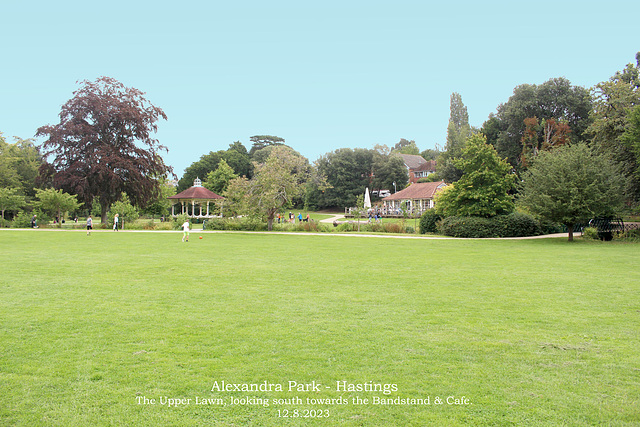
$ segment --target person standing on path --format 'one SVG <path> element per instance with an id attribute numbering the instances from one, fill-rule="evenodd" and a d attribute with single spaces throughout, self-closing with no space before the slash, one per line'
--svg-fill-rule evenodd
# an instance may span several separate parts
<path id="1" fill-rule="evenodd" d="M 33 215 L 32 219 L 31 220 L 31 228 L 37 228 L 37 224 L 36 215 Z"/>
<path id="2" fill-rule="evenodd" d="M 114 224 L 113 229 L 114 231 L 118 231 L 119 214 L 116 213 L 114 217 Z"/>
<path id="3" fill-rule="evenodd" d="M 87 235 L 89 235 L 91 234 L 92 226 L 92 218 L 90 214 L 87 218 L 86 226 L 87 230 Z"/>

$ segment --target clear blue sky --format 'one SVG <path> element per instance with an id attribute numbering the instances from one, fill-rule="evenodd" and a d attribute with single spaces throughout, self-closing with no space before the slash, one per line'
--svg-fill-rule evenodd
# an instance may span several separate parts
<path id="1" fill-rule="evenodd" d="M 170 150 L 164 157 L 180 178 L 185 168 L 208 152 L 223 149 L 237 139 L 250 148 L 249 136 L 260 134 L 278 135 L 312 161 L 340 147 L 372 148 L 376 144 L 394 145 L 400 138 L 413 139 L 421 150 L 445 144 L 451 92 L 459 92 L 469 112 L 471 125 L 480 126 L 501 102 L 506 102 L 517 84 L 540 84 L 553 77 L 565 76 L 575 85 L 591 87 L 635 60 L 640 41 L 636 2 L 545 1 L 531 2 L 503 1 L 383 1 L 269 1 L 207 1 L 177 2 L 118 0 L 109 2 L 63 1 L 4 2 L 0 7 L 0 36 L 2 66 L 0 70 L 0 130 L 10 142 L 13 136 L 32 138 L 39 126 L 57 123 L 61 105 L 71 98 L 78 81 L 108 76 L 145 92 L 148 99 L 166 112 L 169 120 L 160 122 L 157 136 Z"/>

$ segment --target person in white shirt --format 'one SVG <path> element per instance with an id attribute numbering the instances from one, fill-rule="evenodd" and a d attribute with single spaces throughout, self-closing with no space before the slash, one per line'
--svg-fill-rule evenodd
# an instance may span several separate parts
<path id="1" fill-rule="evenodd" d="M 116 213 L 114 217 L 114 225 L 113 227 L 114 231 L 118 231 L 119 214 Z"/>
<path id="2" fill-rule="evenodd" d="M 183 236 L 182 241 L 185 242 L 185 241 L 188 242 L 189 240 L 189 235 L 190 227 L 188 219 L 182 226 L 183 230 Z"/>

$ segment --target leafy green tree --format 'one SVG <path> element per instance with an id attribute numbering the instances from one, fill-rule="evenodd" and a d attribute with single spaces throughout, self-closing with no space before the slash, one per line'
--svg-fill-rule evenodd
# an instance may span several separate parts
<path id="1" fill-rule="evenodd" d="M 237 141 L 229 145 L 227 150 L 220 150 L 203 155 L 199 160 L 187 167 L 184 174 L 178 183 L 177 191 L 181 192 L 192 186 L 196 178 L 205 180 L 209 173 L 216 170 L 221 160 L 224 160 L 233 170 L 236 175 L 250 178 L 252 175 L 253 167 L 250 156 L 242 143 Z"/>
<path id="2" fill-rule="evenodd" d="M 39 150 L 31 139 L 26 139 L 15 138 L 15 143 L 11 144 L 6 141 L 0 132 L 0 187 L 10 187 L 18 189 L 21 194 L 31 198 L 35 197 L 35 188 L 38 186 L 36 180 L 40 166 L 42 165 L 42 157 Z"/>
<path id="3" fill-rule="evenodd" d="M 527 209 L 533 214 L 552 222 L 564 224 L 569 231 L 569 241 L 573 241 L 574 224 L 596 217 L 612 216 L 619 212 L 623 204 L 625 180 L 616 165 L 603 155 L 594 154 L 584 143 L 556 148 L 549 152 L 542 152 L 522 176 L 522 181 L 519 186 L 518 204 Z"/>
<path id="4" fill-rule="evenodd" d="M 629 110 L 627 117 L 627 127 L 621 137 L 621 140 L 625 145 L 635 156 L 635 164 L 636 168 L 634 172 L 634 178 L 636 181 L 640 181 L 640 104 Z"/>
<path id="5" fill-rule="evenodd" d="M 357 221 L 357 231 L 360 232 L 360 218 L 361 218 L 366 214 L 366 210 L 364 207 L 364 195 L 360 194 L 362 195 L 357 196 L 356 201 L 356 205 L 351 209 L 351 213 L 353 214 Z"/>
<path id="6" fill-rule="evenodd" d="M 512 169 L 506 160 L 500 159 L 494 147 L 487 143 L 483 135 L 477 134 L 470 137 L 467 141 L 460 158 L 454 159 L 454 165 L 462 171 L 461 178 L 456 182 L 448 186 L 436 196 L 436 208 L 438 213 L 444 217 L 453 216 L 470 216 L 489 217 L 512 212 L 514 208 L 513 196 L 508 193 L 514 188 L 515 175 L 511 173 Z"/>
<path id="7" fill-rule="evenodd" d="M 230 200 L 231 208 L 238 212 L 244 212 L 267 220 L 268 230 L 272 230 L 273 222 L 276 214 L 285 206 L 292 202 L 294 198 L 300 197 L 303 193 L 308 170 L 308 159 L 296 154 L 290 147 L 275 147 L 264 164 L 254 164 L 254 175 L 249 181 L 245 178 L 237 178 L 232 180 L 226 193 Z"/>
<path id="8" fill-rule="evenodd" d="M 22 207 L 26 204 L 25 197 L 19 194 L 19 190 L 15 188 L 10 188 L 0 187 L 0 223 L 4 225 L 5 217 L 5 211 L 16 211 Z"/>
<path id="9" fill-rule="evenodd" d="M 61 190 L 49 189 L 42 190 L 40 189 L 36 191 L 37 200 L 36 205 L 49 214 L 54 215 L 58 218 L 58 226 L 60 229 L 64 214 L 71 212 L 79 208 L 81 204 L 77 200 L 77 196 L 66 193 Z"/>
<path id="10" fill-rule="evenodd" d="M 453 92 L 450 98 L 450 117 L 447 132 L 447 137 L 445 149 L 451 158 L 459 157 L 465 145 L 466 139 L 471 136 L 471 128 L 469 124 L 469 116 L 466 107 L 463 102 L 460 94 Z"/>
<path id="11" fill-rule="evenodd" d="M 44 154 L 53 158 L 49 168 L 53 173 L 53 185 L 79 197 L 85 204 L 90 205 L 95 197 L 99 197 L 102 209 L 101 218 L 105 222 L 110 207 L 125 191 L 134 204 L 143 206 L 159 194 L 159 181 L 154 178 L 172 173 L 172 169 L 163 162 L 160 152 L 168 150 L 152 136 L 157 130 L 158 119 L 168 119 L 163 110 L 153 105 L 144 97 L 144 93 L 134 88 L 128 88 L 113 78 L 101 77 L 94 82 L 84 81 L 71 99 L 62 106 L 59 124 L 40 127 L 36 134 L 47 138 L 42 147 L 47 150 Z"/>
<path id="12" fill-rule="evenodd" d="M 435 160 L 440 156 L 441 152 L 441 151 L 437 145 L 436 148 L 432 149 L 427 149 L 421 152 L 420 151 L 420 156 L 424 158 L 426 161 Z"/>
<path id="13" fill-rule="evenodd" d="M 415 155 L 419 155 L 420 152 L 414 140 L 407 140 L 403 138 L 393 147 L 393 152 L 403 154 Z"/>
<path id="14" fill-rule="evenodd" d="M 305 197 L 304 204 L 305 210 L 318 210 L 319 197 L 328 189 L 331 188 L 326 179 L 318 170 L 316 164 L 314 164 L 309 166 L 309 172 L 305 187 Z"/>
<path id="15" fill-rule="evenodd" d="M 16 188 L 21 186 L 20 180 L 14 165 L 15 161 L 15 157 L 10 144 L 6 142 L 2 134 L 0 132 L 0 187 L 11 187 Z"/>
<path id="16" fill-rule="evenodd" d="M 249 179 L 243 176 L 241 177 L 237 177 L 231 180 L 224 194 L 224 217 L 234 217 L 242 215 L 246 215 L 250 213 L 250 208 L 249 193 L 250 189 L 249 184 Z"/>
<path id="17" fill-rule="evenodd" d="M 256 151 L 258 151 L 270 146 L 284 145 L 285 139 L 277 136 L 267 135 L 256 135 L 249 138 L 252 143 L 252 146 L 249 152 L 251 159 L 255 161 L 254 155 Z"/>
<path id="18" fill-rule="evenodd" d="M 553 78 L 540 85 L 523 84 L 515 88 L 512 95 L 507 102 L 498 106 L 496 115 L 491 117 L 483 126 L 483 132 L 489 141 L 496 149 L 502 158 L 506 157 L 510 164 L 516 168 L 521 169 L 521 156 L 523 152 L 523 139 L 526 127 L 525 119 L 536 117 L 539 121 L 553 119 L 557 122 L 565 122 L 570 130 L 570 142 L 584 141 L 584 134 L 590 122 L 591 98 L 588 90 L 579 86 L 574 86 L 565 78 Z"/>
<path id="19" fill-rule="evenodd" d="M 640 198 L 640 178 L 636 175 L 640 162 L 631 139 L 634 133 L 634 108 L 640 104 L 640 51 L 636 55 L 636 65 L 630 63 L 621 71 L 616 72 L 608 81 L 598 83 L 593 90 L 594 101 L 592 115 L 593 122 L 588 129 L 588 133 L 592 137 L 591 144 L 599 154 L 607 154 L 618 164 L 623 174 L 634 178 L 628 180 L 626 192 L 629 197 L 637 202 Z"/>
<path id="20" fill-rule="evenodd" d="M 380 154 L 375 150 L 356 148 L 342 148 L 326 154 L 318 159 L 315 163 L 319 174 L 327 179 L 328 188 L 316 191 L 313 196 L 316 201 L 317 206 L 321 209 L 332 207 L 348 207 L 355 206 L 357 196 L 364 192 L 365 187 L 372 188 L 371 182 L 373 178 L 372 173 L 375 156 Z"/>
<path id="21" fill-rule="evenodd" d="M 223 158 L 233 170 L 236 175 L 251 178 L 253 169 L 253 165 L 246 147 L 239 141 L 235 141 L 234 143 L 230 144 L 223 157 Z"/>
<path id="22" fill-rule="evenodd" d="M 119 215 L 120 223 L 123 228 L 126 224 L 131 223 L 135 221 L 139 218 L 139 213 L 137 209 L 131 203 L 129 198 L 126 194 L 122 194 L 119 200 L 113 203 L 108 214 L 108 223 L 113 223 L 113 218 L 115 217 L 115 213 Z"/>
<path id="23" fill-rule="evenodd" d="M 192 186 L 196 178 L 205 179 L 208 174 L 216 169 L 219 163 L 223 158 L 223 152 L 221 149 L 220 151 L 212 152 L 201 156 L 199 160 L 193 163 L 185 169 L 185 171 L 178 183 L 177 192 L 184 191 Z"/>
<path id="24" fill-rule="evenodd" d="M 370 189 L 383 190 L 390 190 L 394 188 L 394 181 L 398 190 L 403 189 L 408 183 L 409 179 L 408 172 L 403 160 L 399 155 L 393 154 L 385 156 L 376 153 L 372 164 L 373 178 L 370 184 Z"/>
<path id="25" fill-rule="evenodd" d="M 203 186 L 217 194 L 223 194 L 226 190 L 230 181 L 238 176 L 234 172 L 234 171 L 223 158 L 219 163 L 217 168 L 208 174 L 204 183 Z"/>
<path id="26" fill-rule="evenodd" d="M 176 187 L 172 185 L 163 177 L 160 184 L 160 194 L 140 211 L 145 215 L 158 216 L 168 215 L 171 207 L 171 201 L 167 198 L 176 194 Z M 94 206 L 96 203 L 94 200 Z"/>
<path id="27" fill-rule="evenodd" d="M 450 117 L 447 129 L 447 138 L 445 148 L 438 158 L 437 165 L 437 173 L 445 182 L 456 182 L 460 177 L 462 172 L 454 164 L 453 159 L 459 157 L 464 149 L 466 140 L 471 134 L 471 128 L 469 124 L 469 118 L 466 106 L 464 105 L 460 94 L 453 92 L 450 98 Z"/>

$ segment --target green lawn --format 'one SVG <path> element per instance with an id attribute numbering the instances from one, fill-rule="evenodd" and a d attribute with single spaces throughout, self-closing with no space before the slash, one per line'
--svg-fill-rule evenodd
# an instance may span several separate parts
<path id="1" fill-rule="evenodd" d="M 329 234 L 303 235 L 192 232 L 190 243 L 181 243 L 181 233 L 103 232 L 32 230 L 0 230 L 0 425 L 45 426 L 268 425 L 356 426 L 431 425 L 640 425 L 640 244 L 581 242 L 567 243 L 565 239 L 523 240 L 433 240 L 378 238 Z M 234 384 L 269 384 L 282 386 L 283 391 L 211 391 L 216 381 Z M 337 383 L 394 385 L 389 395 L 381 391 L 337 390 Z M 315 391 L 289 390 L 289 382 L 323 384 Z M 306 399 L 342 399 L 348 404 L 313 404 Z M 195 399 L 220 399 L 227 406 L 195 404 Z M 400 404 L 398 399 L 428 399 L 428 404 Z M 173 407 L 168 399 L 190 399 L 189 403 Z M 250 403 L 231 405 L 231 398 L 248 398 Z M 322 418 L 293 418 L 297 415 L 323 415 Z M 397 404 L 374 404 L 381 397 Z M 289 399 L 275 405 L 272 399 Z"/>

